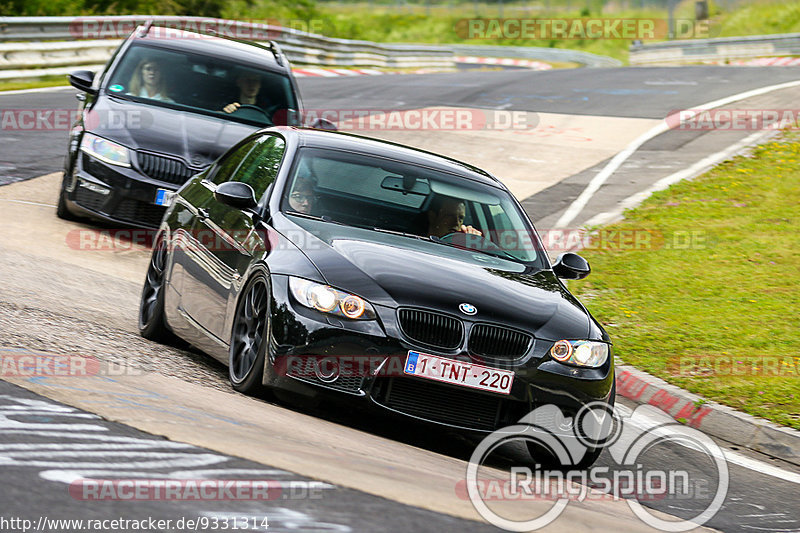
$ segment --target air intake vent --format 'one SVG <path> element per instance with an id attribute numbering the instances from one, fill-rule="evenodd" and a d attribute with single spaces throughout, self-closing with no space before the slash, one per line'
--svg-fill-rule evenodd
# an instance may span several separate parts
<path id="1" fill-rule="evenodd" d="M 137 152 L 137 157 L 139 165 L 143 172 L 151 178 L 170 183 L 181 185 L 187 181 L 196 172 L 179 160 L 142 152 Z"/>
<path id="2" fill-rule="evenodd" d="M 376 400 L 387 407 L 406 414 L 424 419 L 472 429 L 490 431 L 497 427 L 503 399 L 499 397 L 475 392 L 471 390 L 444 385 L 429 381 L 411 377 L 390 378 L 381 382 Z"/>
<path id="3" fill-rule="evenodd" d="M 412 309 L 400 309 L 399 314 L 399 320 L 402 331 L 408 338 L 420 343 L 443 349 L 454 349 L 460 346 L 463 338 L 463 325 L 460 320 L 441 314 Z"/>
<path id="4" fill-rule="evenodd" d="M 488 357 L 513 359 L 523 356 L 528 350 L 533 336 L 518 331 L 499 326 L 483 324 L 478 324 L 472 327 L 469 339 L 469 351 L 472 355 Z"/>

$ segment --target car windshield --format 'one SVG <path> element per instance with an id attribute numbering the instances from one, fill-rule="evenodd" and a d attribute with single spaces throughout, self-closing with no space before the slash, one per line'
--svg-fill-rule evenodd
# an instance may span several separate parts
<path id="1" fill-rule="evenodd" d="M 280 74 L 227 60 L 178 50 L 169 50 L 134 43 L 126 53 L 106 86 L 109 93 L 119 96 L 177 107 L 183 110 L 212 114 L 230 119 L 264 126 L 293 124 L 296 120 L 297 103 L 288 77 Z"/>
<path id="2" fill-rule="evenodd" d="M 442 244 L 474 253 L 475 251 L 516 262 L 527 263 L 541 260 L 541 246 L 533 230 L 509 193 L 501 189 L 451 174 L 415 165 L 355 153 L 313 148 L 302 148 L 296 159 L 283 196 L 282 210 L 299 218 L 313 218 L 321 221 L 368 229 L 374 232 L 407 238 L 408 245 L 419 249 L 419 241 L 428 242 L 427 248 Z"/>

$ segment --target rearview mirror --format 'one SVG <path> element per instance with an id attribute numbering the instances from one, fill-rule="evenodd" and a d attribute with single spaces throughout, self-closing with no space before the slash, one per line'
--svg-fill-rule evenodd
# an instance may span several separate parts
<path id="1" fill-rule="evenodd" d="M 77 89 L 93 95 L 98 92 L 92 86 L 94 78 L 94 72 L 86 70 L 78 70 L 80 71 L 75 71 L 69 74 L 69 83 Z"/>
<path id="2" fill-rule="evenodd" d="M 254 191 L 250 185 L 240 182 L 231 181 L 220 184 L 216 189 L 214 193 L 214 198 L 221 203 L 230 207 L 243 210 L 257 208 L 257 203 Z"/>
<path id="3" fill-rule="evenodd" d="M 382 180 L 381 187 L 384 189 L 397 191 L 406 194 L 412 194 L 426 196 L 430 193 L 431 190 L 429 185 L 426 181 L 422 181 L 412 176 L 405 176 L 399 177 L 391 176 L 387 176 Z"/>
<path id="4" fill-rule="evenodd" d="M 579 255 L 571 252 L 567 252 L 560 255 L 553 267 L 554 272 L 560 279 L 573 279 L 577 280 L 585 278 L 591 271 L 589 264 L 586 260 Z"/>

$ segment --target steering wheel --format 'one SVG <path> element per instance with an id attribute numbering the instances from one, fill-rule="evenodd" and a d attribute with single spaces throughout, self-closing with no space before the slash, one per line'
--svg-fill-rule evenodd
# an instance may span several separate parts
<path id="1" fill-rule="evenodd" d="M 241 104 L 231 113 L 238 113 L 239 111 L 246 110 L 258 112 L 261 115 L 268 121 L 271 123 L 271 115 L 266 111 L 260 107 L 256 105 L 248 104 Z"/>

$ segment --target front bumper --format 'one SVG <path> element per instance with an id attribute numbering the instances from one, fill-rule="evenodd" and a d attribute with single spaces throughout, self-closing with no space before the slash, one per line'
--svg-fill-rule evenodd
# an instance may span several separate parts
<path id="1" fill-rule="evenodd" d="M 614 374 L 612 355 L 603 367 L 592 369 L 566 366 L 549 358 L 546 354 L 553 342 L 536 341 L 527 357 L 511 362 L 478 360 L 466 353 L 443 353 L 418 344 L 404 336 L 398 325 L 397 309 L 375 306 L 379 319 L 371 321 L 341 321 L 297 304 L 288 294 L 287 277 L 273 275 L 272 347 L 265 369 L 265 384 L 306 396 L 350 401 L 413 419 L 460 430 L 485 433 L 514 424 L 540 406 L 554 405 L 567 417 L 573 417 L 583 406 L 593 402 L 611 403 Z M 403 370 L 409 349 L 514 371 L 516 375 L 509 395 L 482 391 L 403 374 Z"/>
<path id="2" fill-rule="evenodd" d="M 110 165 L 79 151 L 72 171 L 66 178 L 64 194 L 67 208 L 75 214 L 127 226 L 158 228 L 166 211 L 166 206 L 156 204 L 158 189 L 176 191 L 181 185 L 151 178 L 134 168 Z"/>

